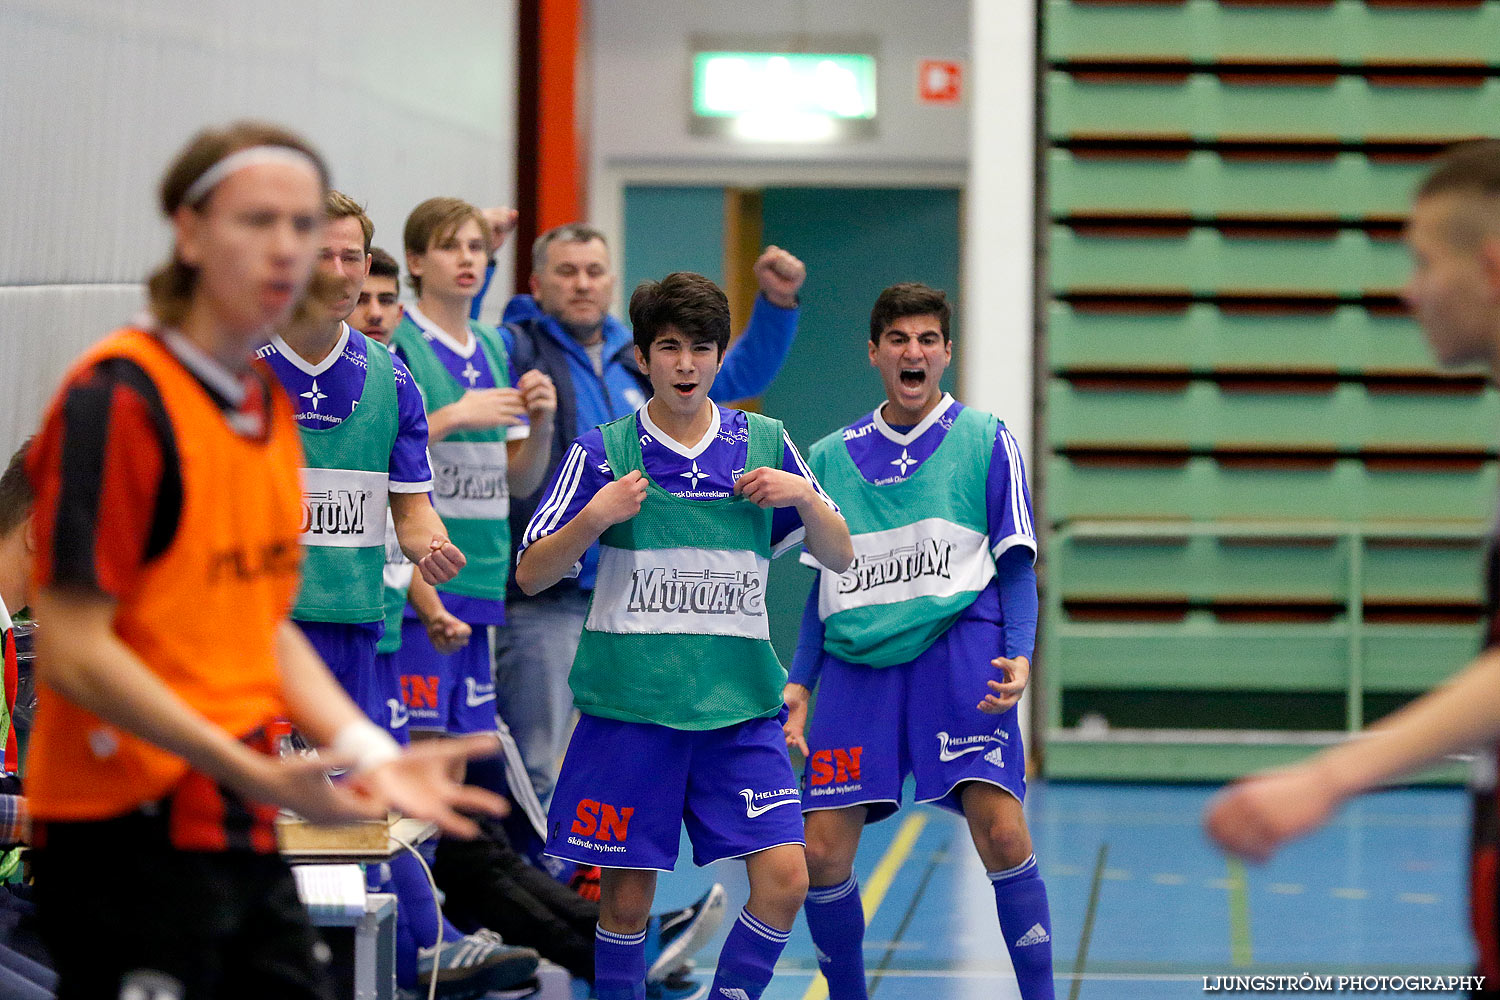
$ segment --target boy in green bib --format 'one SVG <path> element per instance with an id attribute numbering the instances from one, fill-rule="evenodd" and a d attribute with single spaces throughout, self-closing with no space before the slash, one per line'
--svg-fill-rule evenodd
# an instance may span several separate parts
<path id="1" fill-rule="evenodd" d="M 305 317 L 285 325 L 259 353 L 294 404 L 303 451 L 302 585 L 291 616 L 343 687 L 372 721 L 406 744 L 408 716 L 395 670 L 376 650 L 386 621 L 384 571 L 387 561 L 387 527 L 416 578 L 431 584 L 450 580 L 466 562 L 429 500 L 434 481 L 427 459 L 427 425 L 421 396 L 407 368 L 385 348 L 344 322 L 357 303 L 369 265 L 373 224 L 357 202 L 335 190 L 324 199 L 326 220 L 317 269 L 320 293 Z M 387 888 L 399 897 L 397 971 L 402 986 L 413 986 L 430 975 L 476 988 L 499 988 L 535 969 L 535 953 L 509 951 L 487 937 L 466 937 L 447 920 L 438 921 L 431 890 L 416 860 L 408 856 L 392 859 Z"/>
<path id="2" fill-rule="evenodd" d="M 821 572 L 810 594 L 786 696 L 790 711 L 786 737 L 807 755 L 804 804 L 810 884 L 805 913 L 832 1000 L 863 1000 L 866 995 L 863 960 L 864 915 L 852 867 L 863 824 L 889 817 L 899 808 L 904 777 L 915 774 L 915 798 L 964 814 L 995 891 L 998 919 L 1024 1000 L 1053 997 L 1049 908 L 1022 810 L 1025 788 L 1024 755 L 1015 706 L 1027 682 L 1036 624 L 1035 538 L 1023 465 L 1015 440 L 994 416 L 959 404 L 939 386 L 951 358 L 949 305 L 941 291 L 910 282 L 885 289 L 872 308 L 867 356 L 885 383 L 886 399 L 874 411 L 814 444 L 808 456 L 812 469 L 841 506 L 853 538 L 855 560 L 845 571 L 804 555 Z M 802 739 L 810 691 L 821 675 L 821 693 L 811 734 Z"/>
<path id="3" fill-rule="evenodd" d="M 634 414 L 590 431 L 572 443 L 526 533 L 515 573 L 519 587 L 533 595 L 575 571 L 580 557 L 596 540 L 601 544 L 598 578 L 569 682 L 582 715 L 567 752 L 549 813 L 548 854 L 603 868 L 601 909 L 595 947 L 597 1000 L 638 1000 L 645 995 L 645 930 L 658 871 L 672 870 L 684 820 L 700 866 L 724 858 L 745 857 L 752 894 L 720 953 L 713 996 L 756 1000 L 768 983 L 807 887 L 798 792 L 780 728 L 784 674 L 769 641 L 764 593 L 769 559 L 804 543 L 825 564 L 843 568 L 851 556 L 847 528 L 777 420 L 718 407 L 707 397 L 727 346 L 730 312 L 723 292 L 702 275 L 676 273 L 638 287 L 629 303 L 637 360 L 655 395 Z"/>

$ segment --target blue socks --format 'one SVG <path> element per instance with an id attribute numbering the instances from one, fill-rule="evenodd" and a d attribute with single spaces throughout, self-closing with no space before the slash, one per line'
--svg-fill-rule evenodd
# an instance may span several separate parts
<path id="1" fill-rule="evenodd" d="M 988 873 L 994 888 L 1000 925 L 1024 1000 L 1054 1000 L 1054 990 L 1051 945 L 1051 923 L 1046 891 L 1034 855 L 1018 866 L 1005 871 Z M 864 919 L 857 881 L 853 876 L 845 882 L 834 886 L 810 888 L 804 908 L 819 964 L 828 982 L 830 1000 L 867 1000 L 863 955 Z"/>
<path id="2" fill-rule="evenodd" d="M 1004 871 L 987 873 L 994 887 L 1000 927 L 1008 948 L 1023 1000 L 1054 1000 L 1050 916 L 1045 886 L 1040 876 L 1036 859 L 1033 855 L 1020 865 Z"/>
<path id="3" fill-rule="evenodd" d="M 771 980 L 775 964 L 790 937 L 790 932 L 777 930 L 743 909 L 721 951 L 710 996 L 718 1000 L 758 1000 Z M 617 934 L 596 926 L 595 941 L 595 997 L 599 1000 L 644 1000 L 646 969 L 645 951 L 646 931 L 629 935 Z"/>
<path id="4" fill-rule="evenodd" d="M 777 929 L 756 918 L 747 909 L 743 909 L 731 930 L 720 953 L 717 969 L 709 996 L 718 1000 L 758 1000 L 771 980 L 776 962 L 789 939 L 791 932 Z M 601 993 L 600 1000 L 606 1000 Z"/>
<path id="5" fill-rule="evenodd" d="M 645 954 L 646 930 L 630 935 L 615 934 L 596 925 L 595 948 L 595 997 L 599 1000 L 644 1000 L 646 971 Z"/>
<path id="6" fill-rule="evenodd" d="M 804 909 L 820 968 L 828 982 L 830 1000 L 867 1000 L 863 947 L 865 924 L 862 903 L 856 878 L 852 876 L 844 882 L 833 886 L 809 888 Z"/>
<path id="7" fill-rule="evenodd" d="M 407 914 L 414 939 L 420 947 L 429 947 L 434 944 L 440 932 L 445 943 L 459 940 L 464 935 L 444 917 L 439 924 L 434 893 L 420 865 L 410 854 L 402 853 L 392 858 L 389 864 L 391 875 L 391 891 L 398 896 L 398 911 Z"/>
<path id="8" fill-rule="evenodd" d="M 430 947 L 441 933 L 445 944 L 459 940 L 463 935 L 445 918 L 439 923 L 432 888 L 416 859 L 404 852 L 392 858 L 388 864 L 379 867 L 389 869 L 389 878 L 376 888 L 380 891 L 391 892 L 397 896 L 397 980 L 404 987 L 410 987 L 416 980 L 417 954 L 420 947 Z M 377 870 L 373 865 L 367 874 L 367 885 L 370 880 L 369 874 Z"/>

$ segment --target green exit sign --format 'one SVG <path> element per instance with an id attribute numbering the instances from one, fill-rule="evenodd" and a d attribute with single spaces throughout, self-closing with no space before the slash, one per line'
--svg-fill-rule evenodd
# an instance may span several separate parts
<path id="1" fill-rule="evenodd" d="M 693 108 L 696 119 L 719 119 L 720 129 L 743 138 L 791 141 L 829 139 L 850 133 L 850 127 L 873 123 L 876 115 L 876 59 L 870 54 L 832 53 L 786 53 L 707 51 L 696 53 L 693 60 Z"/>

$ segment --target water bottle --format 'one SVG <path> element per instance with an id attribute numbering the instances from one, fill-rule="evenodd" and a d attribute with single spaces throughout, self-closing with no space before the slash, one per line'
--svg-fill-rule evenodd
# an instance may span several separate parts
<path id="1" fill-rule="evenodd" d="M 12 725 L 15 729 L 18 746 L 26 747 L 35 716 L 37 699 L 34 670 L 35 656 L 35 635 L 38 625 L 33 621 L 16 621 L 13 626 L 12 637 L 15 649 L 18 671 L 18 677 L 16 701 L 12 715 Z"/>

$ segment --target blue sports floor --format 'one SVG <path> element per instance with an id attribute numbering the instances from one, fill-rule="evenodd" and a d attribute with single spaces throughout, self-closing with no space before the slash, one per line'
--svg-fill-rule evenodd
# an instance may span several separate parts
<path id="1" fill-rule="evenodd" d="M 1033 782 L 1026 810 L 1051 901 L 1057 997 L 1088 1000 L 1152 1000 L 1205 996 L 1203 977 L 1260 973 L 1463 975 L 1471 969 L 1466 912 L 1467 798 L 1460 790 L 1400 790 L 1367 797 L 1346 808 L 1326 830 L 1292 846 L 1262 869 L 1226 861 L 1200 834 L 1199 815 L 1213 787 Z M 926 807 L 908 808 L 866 830 L 856 867 L 868 908 L 872 885 L 889 881 L 867 933 L 865 953 L 874 1000 L 1014 1000 L 1018 995 L 997 925 L 992 892 L 960 818 Z M 657 909 L 688 903 L 713 879 L 725 884 L 731 897 L 726 927 L 747 897 L 743 864 L 730 862 L 699 870 L 682 860 L 678 872 L 661 878 Z M 816 966 L 805 926 L 800 919 L 764 1000 L 811 1000 Z M 700 967 L 712 967 L 718 940 L 698 955 Z"/>

